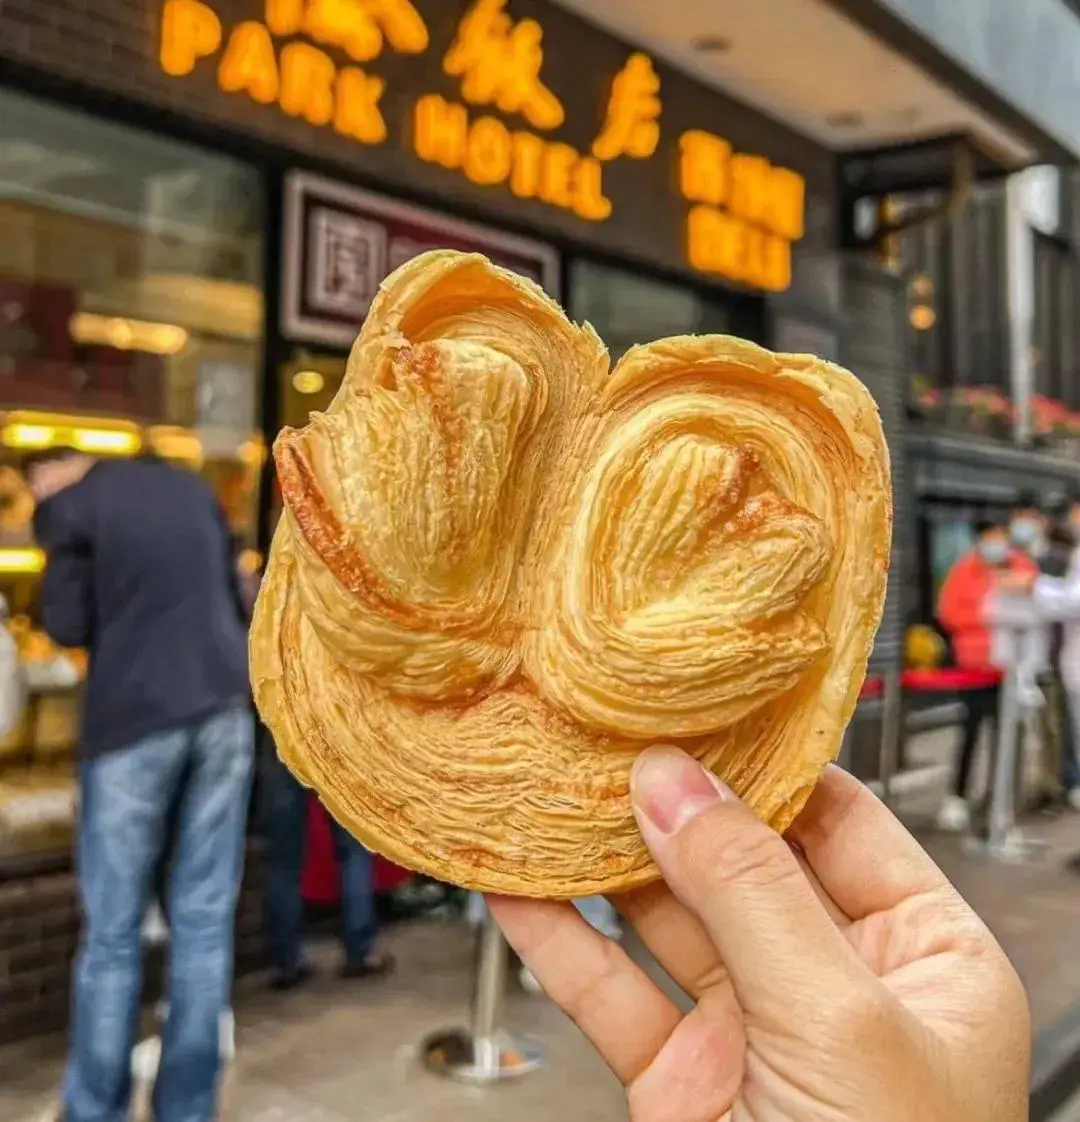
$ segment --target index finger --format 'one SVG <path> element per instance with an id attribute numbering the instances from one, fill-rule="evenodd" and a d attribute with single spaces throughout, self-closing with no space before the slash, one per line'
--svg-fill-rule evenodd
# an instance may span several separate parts
<path id="1" fill-rule="evenodd" d="M 805 807 L 788 832 L 787 837 L 798 844 L 825 891 L 853 921 L 893 908 L 908 898 L 948 887 L 949 881 L 900 821 L 857 779 L 833 765 L 825 773 Z"/>

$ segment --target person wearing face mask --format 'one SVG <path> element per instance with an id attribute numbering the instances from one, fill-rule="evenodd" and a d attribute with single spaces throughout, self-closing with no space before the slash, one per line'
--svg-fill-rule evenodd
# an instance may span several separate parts
<path id="1" fill-rule="evenodd" d="M 1009 527 L 1009 540 L 1014 548 L 1022 551 L 1037 562 L 1050 551 L 1050 543 L 1048 538 L 1049 518 L 1041 508 L 1038 498 L 1032 492 L 1022 492 L 1012 510 Z"/>
<path id="2" fill-rule="evenodd" d="M 1009 533 L 1003 526 L 983 521 L 976 526 L 976 547 L 957 560 L 942 586 L 938 607 L 938 619 L 950 637 L 957 665 L 963 669 L 984 670 L 995 668 L 992 631 L 989 616 L 990 602 L 997 586 L 997 574 L 1004 572 L 1037 573 L 1037 566 L 1026 553 L 1012 546 Z M 970 826 L 970 810 L 967 799 L 972 767 L 979 742 L 984 730 L 996 721 L 1000 688 L 995 685 L 967 691 L 965 697 L 966 717 L 954 774 L 953 790 L 943 803 L 938 818 L 939 827 L 950 832 L 963 832 Z"/>
<path id="3" fill-rule="evenodd" d="M 1063 565 L 1057 553 L 1057 562 L 1040 566 L 1041 571 L 1016 570 L 997 577 L 999 585 L 1013 592 L 1030 593 L 1035 609 L 1043 619 L 1060 626 L 1060 644 L 1057 660 L 1057 669 L 1064 692 L 1068 719 L 1062 739 L 1060 768 L 1061 784 L 1071 805 L 1080 810 L 1080 767 L 1077 762 L 1076 747 L 1080 742 L 1080 548 L 1080 499 L 1073 498 L 1060 535 L 1072 543 L 1067 561 Z"/>

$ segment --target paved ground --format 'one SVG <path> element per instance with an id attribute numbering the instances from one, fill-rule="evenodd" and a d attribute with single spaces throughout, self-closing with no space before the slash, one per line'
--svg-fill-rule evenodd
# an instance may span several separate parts
<path id="1" fill-rule="evenodd" d="M 323 973 L 309 989 L 287 996 L 268 994 L 258 978 L 242 982 L 237 996 L 238 1058 L 227 1085 L 222 1118 L 228 1122 L 431 1122 L 442 1118 L 484 1122 L 545 1122 L 570 1118 L 575 1122 L 615 1122 L 626 1118 L 621 1090 L 570 1023 L 543 998 L 530 998 L 512 988 L 506 1017 L 514 1029 L 539 1038 L 549 1051 L 547 1067 L 520 1083 L 481 1091 L 444 1082 L 426 1072 L 417 1060 L 417 1044 L 427 1033 L 462 1020 L 468 1005 L 473 941 L 463 923 L 418 923 L 395 931 L 389 939 L 400 963 L 397 977 L 380 983 L 340 983 L 333 975 L 337 949 L 329 945 L 316 948 Z M 1069 870 L 1065 861 L 1080 850 L 1080 814 L 1032 824 L 1048 845 L 1031 864 L 1009 867 L 972 859 L 955 840 L 922 831 L 928 847 L 1001 939 L 1028 985 L 1037 1030 L 1048 1030 L 1080 1002 L 1080 877 Z M 0 1053 L 0 1121 L 37 1122 L 53 1099 L 60 1072 L 63 1042 L 51 1038 Z M 910 799 L 904 817 L 916 828 L 925 827 L 936 798 L 933 793 Z M 1080 1101 L 1056 1117 L 1052 1122 L 1080 1122 Z M 927 755 L 945 751 L 949 741 L 926 741 Z"/>
<path id="2" fill-rule="evenodd" d="M 1080 1098 L 1075 1098 L 1052 1117 L 1051 1122 L 1080 1122 Z"/>

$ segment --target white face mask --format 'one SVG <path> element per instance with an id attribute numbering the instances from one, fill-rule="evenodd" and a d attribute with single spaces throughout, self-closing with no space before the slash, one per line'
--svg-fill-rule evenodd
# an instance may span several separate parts
<path id="1" fill-rule="evenodd" d="M 1038 523 L 1028 518 L 1017 518 L 1010 525 L 1010 537 L 1013 543 L 1022 548 L 1030 548 L 1038 538 L 1040 529 Z"/>
<path id="2" fill-rule="evenodd" d="M 980 541 L 978 546 L 979 552 L 983 559 L 990 565 L 1002 565 L 1007 561 L 1009 554 L 1009 548 L 1008 543 L 999 539 Z"/>

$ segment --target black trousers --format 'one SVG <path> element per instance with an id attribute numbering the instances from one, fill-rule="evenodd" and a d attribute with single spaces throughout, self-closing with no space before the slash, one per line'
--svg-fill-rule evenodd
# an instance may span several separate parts
<path id="1" fill-rule="evenodd" d="M 996 738 L 1000 687 L 996 685 L 970 691 L 965 695 L 966 715 L 962 740 L 954 780 L 954 793 L 966 799 L 969 789 L 971 772 L 980 738 L 985 728 L 991 728 L 992 744 Z"/>

